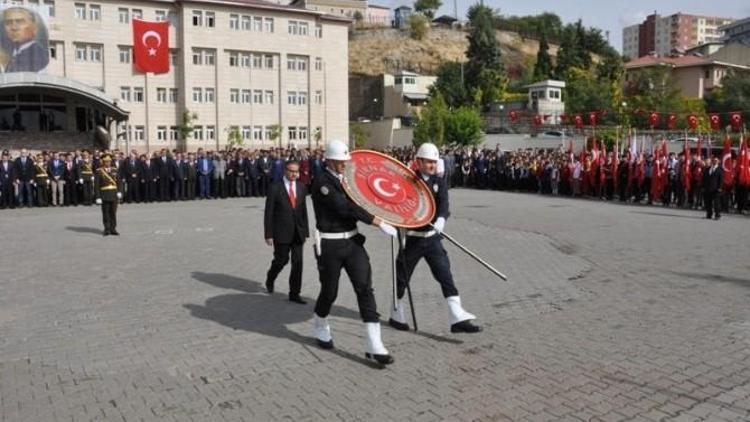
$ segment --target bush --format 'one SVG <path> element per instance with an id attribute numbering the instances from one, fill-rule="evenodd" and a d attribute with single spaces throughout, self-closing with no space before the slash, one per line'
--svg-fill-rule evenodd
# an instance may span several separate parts
<path id="1" fill-rule="evenodd" d="M 414 14 L 409 18 L 410 34 L 411 38 L 418 41 L 423 39 L 426 35 L 429 28 L 429 21 L 424 15 L 418 14 Z"/>
<path id="2" fill-rule="evenodd" d="M 482 134 L 483 120 L 478 110 L 471 107 L 461 107 L 451 112 L 447 116 L 445 124 L 445 138 L 448 143 L 464 145 L 475 145 L 479 144 L 482 138 Z"/>

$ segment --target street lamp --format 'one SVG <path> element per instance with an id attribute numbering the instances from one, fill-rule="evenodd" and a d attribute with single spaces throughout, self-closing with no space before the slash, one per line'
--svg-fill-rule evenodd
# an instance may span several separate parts
<path id="1" fill-rule="evenodd" d="M 378 100 L 378 99 L 376 96 L 374 99 L 373 97 L 372 111 L 371 116 L 372 120 L 375 120 L 376 118 L 376 111 Z"/>

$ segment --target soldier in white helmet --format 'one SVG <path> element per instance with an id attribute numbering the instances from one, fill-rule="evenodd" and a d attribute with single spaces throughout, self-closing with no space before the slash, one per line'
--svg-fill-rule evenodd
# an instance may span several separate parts
<path id="1" fill-rule="evenodd" d="M 448 187 L 445 179 L 436 175 L 439 152 L 433 143 L 424 143 L 419 147 L 416 156 L 418 166 L 417 175 L 426 183 L 433 195 L 436 206 L 436 214 L 432 224 L 406 232 L 405 246 L 398 256 L 397 261 L 397 299 L 395 309 L 392 309 L 389 325 L 398 330 L 410 330 L 405 317 L 403 296 L 416 266 L 421 259 L 425 259 L 433 275 L 440 285 L 450 313 L 451 332 L 475 333 L 481 331 L 481 327 L 471 323 L 476 317 L 464 310 L 451 273 L 449 258 L 442 244 L 440 235 L 450 214 L 449 210 Z"/>
<path id="2" fill-rule="evenodd" d="M 364 248 L 365 237 L 357 232 L 357 221 L 377 226 L 388 236 L 397 236 L 397 230 L 371 214 L 350 200 L 343 189 L 343 173 L 350 156 L 348 148 L 343 142 L 334 140 L 328 143 L 325 154 L 327 168 L 316 178 L 312 190 L 312 197 L 319 239 L 316 245 L 321 288 L 315 307 L 315 324 L 314 333 L 319 346 L 325 349 L 334 348 L 328 318 L 331 308 L 337 296 L 339 279 L 342 268 L 346 270 L 355 291 L 361 317 L 366 327 L 366 357 L 384 365 L 394 362 L 381 340 L 379 317 L 372 287 L 372 273 L 368 255 Z"/>

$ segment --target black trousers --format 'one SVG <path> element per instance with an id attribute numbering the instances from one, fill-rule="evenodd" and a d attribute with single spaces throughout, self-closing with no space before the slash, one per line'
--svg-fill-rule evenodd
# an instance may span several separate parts
<path id="1" fill-rule="evenodd" d="M 720 217 L 720 210 L 721 206 L 720 203 L 721 195 L 719 192 L 711 191 L 705 191 L 704 196 L 704 200 L 706 212 L 706 217 L 710 218 L 713 216 Z"/>
<path id="2" fill-rule="evenodd" d="M 407 236 L 404 250 L 400 252 L 397 258 L 397 298 L 403 298 L 406 287 L 410 280 L 417 265 L 423 257 L 426 261 L 435 279 L 440 285 L 444 297 L 456 296 L 459 294 L 455 286 L 450 267 L 450 262 L 439 235 L 435 235 L 427 238 L 423 238 Z"/>
<path id="3" fill-rule="evenodd" d="M 319 317 L 325 317 L 329 315 L 331 308 L 337 297 L 340 275 L 342 268 L 346 271 L 354 289 L 356 295 L 361 317 L 364 322 L 379 322 L 379 317 L 372 287 L 372 273 L 368 255 L 363 246 L 366 238 L 360 234 L 350 239 L 334 240 L 323 239 L 321 245 L 321 255 L 318 259 L 318 267 L 320 278 L 321 290 L 316 303 L 315 312 Z"/>
<path id="4" fill-rule="evenodd" d="M 103 221 L 104 231 L 108 232 L 112 232 L 116 230 L 116 214 L 118 203 L 117 199 L 114 201 L 103 201 L 101 206 Z"/>
<path id="5" fill-rule="evenodd" d="M 170 192 L 170 179 L 167 177 L 160 177 L 158 182 L 159 196 L 159 201 L 171 201 Z"/>
<path id="6" fill-rule="evenodd" d="M 93 185 L 93 181 L 84 179 L 83 186 L 83 205 L 88 205 L 86 206 L 92 205 L 94 193 L 93 191 L 94 187 Z"/>
<path id="7" fill-rule="evenodd" d="M 284 244 L 274 243 L 274 256 L 269 270 L 267 274 L 267 282 L 273 283 L 276 279 L 278 275 L 289 262 L 291 255 L 291 270 L 289 278 L 289 297 L 298 296 L 301 290 L 303 266 L 303 247 L 304 243 L 299 239 L 295 239 L 294 243 L 288 244 Z"/>
<path id="8" fill-rule="evenodd" d="M 138 183 L 137 179 L 132 179 L 127 182 L 127 189 L 126 202 L 129 203 L 136 202 L 140 202 L 140 196 L 138 187 Z"/>
<path id="9" fill-rule="evenodd" d="M 65 197 L 66 205 L 73 205 L 77 206 L 79 201 L 78 200 L 78 186 L 77 180 L 71 180 L 66 180 L 65 187 Z"/>
<path id="10" fill-rule="evenodd" d="M 13 184 L 10 180 L 0 185 L 0 208 L 4 208 L 8 207 L 11 208 L 15 208 L 15 190 Z"/>

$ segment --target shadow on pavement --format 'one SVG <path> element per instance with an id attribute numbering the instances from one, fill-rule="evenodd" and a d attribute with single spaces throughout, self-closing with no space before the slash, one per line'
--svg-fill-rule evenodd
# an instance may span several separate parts
<path id="1" fill-rule="evenodd" d="M 741 278 L 722 275 L 718 274 L 698 273 L 683 272 L 673 271 L 669 271 L 672 273 L 679 276 L 705 281 L 711 281 L 726 282 L 745 287 L 750 287 L 750 279 L 745 279 Z"/>
<path id="2" fill-rule="evenodd" d="M 225 274 L 193 272 L 192 278 L 219 288 L 237 290 L 244 293 L 223 294 L 207 299 L 204 305 L 188 304 L 183 305 L 193 317 L 213 321 L 233 329 L 257 333 L 262 335 L 292 340 L 304 346 L 312 346 L 318 350 L 315 339 L 301 335 L 288 329 L 288 325 L 309 321 L 314 316 L 310 305 L 304 306 L 288 302 L 285 295 L 267 295 L 262 283 Z M 379 364 L 365 359 L 363 351 L 362 357 L 339 349 L 333 349 L 328 352 L 374 368 L 382 368 Z M 360 321 L 359 313 L 346 308 L 334 305 L 331 311 L 331 315 Z M 334 340 L 336 335 L 336 328 L 334 324 L 333 329 Z M 305 298 L 310 303 L 313 299 Z"/>
<path id="3" fill-rule="evenodd" d="M 651 215 L 667 217 L 675 217 L 691 219 L 705 219 L 705 213 L 703 213 L 703 216 L 699 215 L 687 215 L 671 213 L 650 212 L 646 211 L 632 211 L 630 212 L 636 214 Z M 697 214 L 701 211 L 696 211 Z"/>
<path id="4" fill-rule="evenodd" d="M 101 235 L 102 233 L 102 229 L 90 227 L 74 226 L 68 226 L 67 225 L 66 230 L 78 233 L 90 234 L 94 234 Z"/>

